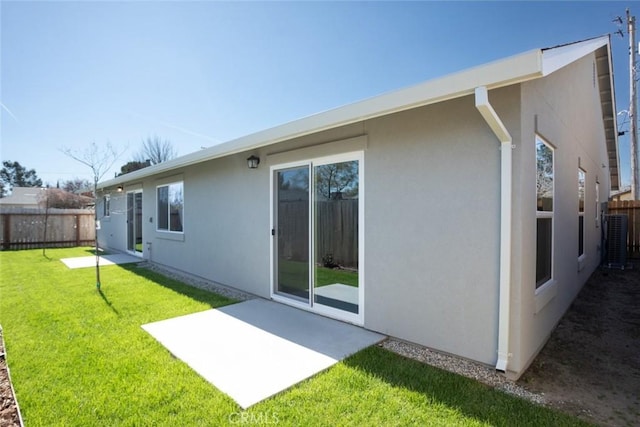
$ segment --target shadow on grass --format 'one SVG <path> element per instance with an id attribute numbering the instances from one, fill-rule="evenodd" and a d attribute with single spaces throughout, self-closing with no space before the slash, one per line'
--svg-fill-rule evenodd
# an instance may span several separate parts
<path id="1" fill-rule="evenodd" d="M 120 316 L 120 314 L 118 310 L 114 307 L 112 303 L 103 292 L 102 289 L 97 289 L 97 291 L 103 300 L 112 311 L 118 316 Z"/>
<path id="2" fill-rule="evenodd" d="M 137 265 L 138 264 L 122 264 L 117 266 L 159 285 L 197 301 L 208 305 L 212 308 L 216 308 L 235 303 L 238 301 L 223 296 L 216 293 L 185 284 L 177 280 L 165 276 L 161 274 Z"/>
<path id="3" fill-rule="evenodd" d="M 590 425 L 575 418 L 506 394 L 474 380 L 447 372 L 401 356 L 376 346 L 372 346 L 344 360 L 344 364 L 352 368 L 360 370 L 393 386 L 422 394 L 428 400 L 443 404 L 458 411 L 468 417 L 480 420 L 495 426 L 532 425 L 530 426 L 549 425 L 561 426 Z"/>

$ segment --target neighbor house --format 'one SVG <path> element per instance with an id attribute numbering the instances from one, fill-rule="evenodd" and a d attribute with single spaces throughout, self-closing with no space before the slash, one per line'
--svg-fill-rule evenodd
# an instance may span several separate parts
<path id="1" fill-rule="evenodd" d="M 11 194 L 7 196 L 0 198 L 0 209 L 39 209 L 41 203 L 43 199 L 43 193 L 44 189 L 39 187 L 13 187 Z"/>
<path id="2" fill-rule="evenodd" d="M 99 242 L 105 248 L 129 252 L 147 260 L 285 304 L 363 326 L 368 329 L 494 366 L 513 379 L 523 374 L 600 260 L 600 206 L 619 185 L 617 136 L 610 40 L 602 37 L 546 49 L 538 49 L 271 128 L 100 183 L 103 204 Z"/>

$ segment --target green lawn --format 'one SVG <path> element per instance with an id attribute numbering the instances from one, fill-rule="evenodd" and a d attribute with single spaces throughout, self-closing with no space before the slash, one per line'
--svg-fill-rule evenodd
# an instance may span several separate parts
<path id="1" fill-rule="evenodd" d="M 86 248 L 47 250 L 48 259 L 38 250 L 0 253 L 0 323 L 3 327 L 12 377 L 26 426 L 88 426 L 147 425 L 170 426 L 231 425 L 362 425 L 581 425 L 577 420 L 496 391 L 478 383 L 401 357 L 377 347 L 367 349 L 326 371 L 280 394 L 245 411 L 174 357 L 140 328 L 142 324 L 224 305 L 233 302 L 222 297 L 192 288 L 141 268 L 117 266 L 102 267 L 102 293 L 95 289 L 94 269 L 68 270 L 58 259 L 88 254 Z"/>
<path id="2" fill-rule="evenodd" d="M 279 277 L 281 284 L 293 289 L 301 289 L 306 290 L 308 281 L 308 263 L 304 262 L 284 260 L 279 260 L 280 273 Z M 358 286 L 358 272 L 338 269 L 333 269 L 317 266 L 315 268 L 315 286 L 318 287 L 339 283 L 356 287 Z"/>

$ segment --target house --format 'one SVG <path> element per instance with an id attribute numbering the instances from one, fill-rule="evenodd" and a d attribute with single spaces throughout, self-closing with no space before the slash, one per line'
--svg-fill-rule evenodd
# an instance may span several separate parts
<path id="1" fill-rule="evenodd" d="M 43 189 L 39 187 L 13 187 L 11 194 L 0 199 L 0 206 L 3 210 L 19 208 L 26 209 L 38 209 L 42 198 Z"/>
<path id="2" fill-rule="evenodd" d="M 633 200 L 630 188 L 623 188 L 616 192 L 612 193 L 611 198 L 612 201 L 628 201 Z"/>
<path id="3" fill-rule="evenodd" d="M 104 247 L 128 252 L 157 263 L 267 298 L 490 365 L 517 379 L 531 363 L 600 260 L 600 206 L 619 185 L 617 134 L 610 39 L 601 37 L 546 49 L 537 49 L 268 129 L 109 180 L 98 184 L 103 203 L 99 243 Z"/>

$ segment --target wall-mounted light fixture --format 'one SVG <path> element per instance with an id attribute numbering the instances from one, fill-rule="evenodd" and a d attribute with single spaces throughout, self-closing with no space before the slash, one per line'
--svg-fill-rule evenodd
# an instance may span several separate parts
<path id="1" fill-rule="evenodd" d="M 117 188 L 117 192 L 122 192 L 123 190 L 123 186 L 121 185 L 120 184 Z"/>
<path id="2" fill-rule="evenodd" d="M 248 167 L 251 169 L 256 169 L 258 166 L 260 162 L 260 158 L 254 155 L 251 155 L 247 160 Z"/>

